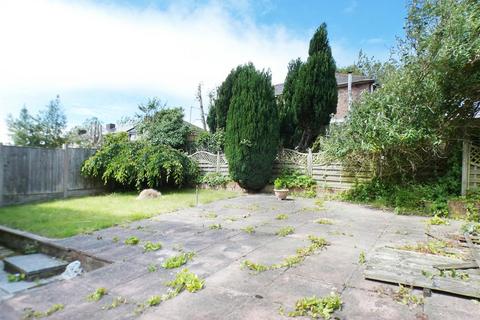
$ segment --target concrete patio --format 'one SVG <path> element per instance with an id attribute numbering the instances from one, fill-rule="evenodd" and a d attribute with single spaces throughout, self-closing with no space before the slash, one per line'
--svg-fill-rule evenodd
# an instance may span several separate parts
<path id="1" fill-rule="evenodd" d="M 360 252 L 370 253 L 376 246 L 399 245 L 425 240 L 425 218 L 403 216 L 342 202 L 326 202 L 323 209 L 316 206 L 314 199 L 300 199 L 280 201 L 269 195 L 249 195 L 161 215 L 154 218 L 107 229 L 88 235 L 81 235 L 61 240 L 57 242 L 115 262 L 71 280 L 59 281 L 29 290 L 0 302 L 0 319 L 21 319 L 26 308 L 45 311 L 55 304 L 63 304 L 65 309 L 51 315 L 49 319 L 284 319 L 279 310 L 291 311 L 298 299 L 314 295 L 318 297 L 326 295 L 333 291 L 340 294 L 344 307 L 333 315 L 340 319 L 480 319 L 480 306 L 477 301 L 433 292 L 431 297 L 426 297 L 424 305 L 408 306 L 395 301 L 388 292 L 396 290 L 397 286 L 364 280 L 362 273 L 364 266 L 359 263 Z M 144 303 L 151 295 L 160 295 L 167 292 L 166 282 L 171 281 L 181 268 L 166 270 L 161 267 L 162 260 L 178 253 L 179 249 L 196 252 L 195 258 L 184 266 L 205 280 L 205 288 L 195 293 L 183 292 L 174 298 L 136 314 L 137 304 Z M 308 245 L 308 235 L 323 236 L 331 245 L 309 257 L 298 266 L 255 273 L 240 266 L 244 260 L 270 265 L 281 262 L 285 257 L 295 254 L 296 249 Z M 86 297 L 100 287 L 105 287 L 109 293 L 98 302 L 87 301 Z M 146 241 L 162 242 L 162 250 L 144 253 L 142 244 Z M 293 226 L 296 232 L 285 237 L 275 235 L 276 231 L 285 226 Z M 453 222 L 447 226 L 431 226 L 438 232 L 458 229 L 460 222 Z M 109 310 L 105 308 L 118 296 L 125 298 L 127 302 Z M 124 240 L 131 236 L 139 237 L 141 243 L 137 246 L 125 245 Z M 318 218 L 328 218 L 333 224 L 314 223 Z M 255 233 L 249 234 L 241 229 L 250 226 L 255 227 Z M 287 214 L 289 219 L 281 220 L 274 219 L 279 214 Z M 154 264 L 159 268 L 149 273 L 148 266 Z M 212 224 L 220 224 L 222 229 L 209 229 Z M 421 295 L 421 291 L 415 290 L 415 294 Z"/>

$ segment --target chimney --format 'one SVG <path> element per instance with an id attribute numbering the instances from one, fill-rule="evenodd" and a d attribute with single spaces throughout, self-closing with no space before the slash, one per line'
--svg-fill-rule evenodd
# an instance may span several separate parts
<path id="1" fill-rule="evenodd" d="M 106 130 L 108 133 L 115 132 L 116 130 L 115 124 L 111 123 L 107 124 L 106 125 Z"/>
<path id="2" fill-rule="evenodd" d="M 352 110 L 351 109 L 352 101 L 352 73 L 350 70 L 348 73 L 347 87 L 348 89 L 348 111 Z"/>

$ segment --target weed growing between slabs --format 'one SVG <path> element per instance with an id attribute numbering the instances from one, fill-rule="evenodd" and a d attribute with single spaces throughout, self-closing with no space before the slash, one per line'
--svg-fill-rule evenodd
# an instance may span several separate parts
<path id="1" fill-rule="evenodd" d="M 310 246 L 300 248 L 296 250 L 296 255 L 290 256 L 284 259 L 281 263 L 270 265 L 264 265 L 255 263 L 249 260 L 242 261 L 242 267 L 248 269 L 257 273 L 281 268 L 289 267 L 293 267 L 301 263 L 309 256 L 313 254 L 317 251 L 322 249 L 329 245 L 329 244 L 325 239 L 311 235 L 307 236 L 310 241 Z"/>
<path id="2" fill-rule="evenodd" d="M 174 280 L 170 282 L 166 283 L 166 286 L 171 288 L 169 292 L 160 296 L 161 295 L 154 295 L 147 299 L 145 303 L 138 304 L 135 310 L 135 314 L 139 314 L 143 312 L 146 308 L 156 306 L 163 302 L 173 298 L 185 290 L 192 293 L 196 292 L 203 289 L 205 281 L 201 279 L 195 274 L 191 272 L 186 268 L 179 272 L 178 272 Z"/>
<path id="3" fill-rule="evenodd" d="M 166 269 L 170 269 L 177 268 L 187 263 L 188 261 L 192 260 L 196 253 L 192 252 L 187 252 L 185 253 L 181 253 L 175 256 L 173 256 L 165 260 L 165 261 L 162 265 L 162 267 Z"/>
<path id="4" fill-rule="evenodd" d="M 324 297 L 319 298 L 315 296 L 302 298 L 295 303 L 295 309 L 287 314 L 290 317 L 306 316 L 315 319 L 321 317 L 324 319 L 330 319 L 333 312 L 340 309 L 342 305 L 342 302 L 338 294 L 333 292 L 329 295 Z M 279 313 L 284 316 L 284 311 L 282 307 Z"/>
<path id="5" fill-rule="evenodd" d="M 243 231 L 249 234 L 251 234 L 255 233 L 255 227 L 253 226 L 247 226 L 247 227 L 240 229 Z"/>
<path id="6" fill-rule="evenodd" d="M 162 248 L 162 244 L 159 242 L 155 243 L 150 241 L 147 241 L 144 245 L 144 252 L 156 251 L 161 249 Z"/>
<path id="7" fill-rule="evenodd" d="M 284 237 L 288 235 L 293 234 L 295 230 L 295 228 L 291 226 L 287 226 L 280 229 L 276 232 L 276 235 L 283 237 Z"/>
<path id="8" fill-rule="evenodd" d="M 32 319 L 48 317 L 53 314 L 64 309 L 64 305 L 62 304 L 54 304 L 53 306 L 48 309 L 48 310 L 43 312 L 39 311 L 36 311 L 30 308 L 25 309 L 25 313 L 23 319 Z"/>
<path id="9" fill-rule="evenodd" d="M 106 295 L 108 292 L 106 288 L 101 287 L 101 288 L 96 289 L 93 293 L 87 296 L 87 300 L 89 301 L 93 301 L 94 302 L 98 301 L 102 299 L 104 295 Z"/>

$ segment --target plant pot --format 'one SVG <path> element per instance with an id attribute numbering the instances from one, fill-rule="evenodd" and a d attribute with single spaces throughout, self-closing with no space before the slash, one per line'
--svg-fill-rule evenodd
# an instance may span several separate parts
<path id="1" fill-rule="evenodd" d="M 275 196 L 280 200 L 283 200 L 287 198 L 289 191 L 288 189 L 274 189 Z"/>

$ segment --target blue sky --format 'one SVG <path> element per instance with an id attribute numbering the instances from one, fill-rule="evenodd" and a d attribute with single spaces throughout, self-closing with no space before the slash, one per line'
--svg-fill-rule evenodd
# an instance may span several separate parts
<path id="1" fill-rule="evenodd" d="M 0 142 L 8 142 L 5 120 L 8 113 L 16 115 L 24 104 L 35 114 L 59 93 L 70 126 L 80 123 L 87 117 L 96 116 L 106 123 L 115 121 L 136 111 L 137 105 L 156 95 L 171 106 L 183 106 L 186 110 L 186 120 L 190 119 L 190 106 L 196 106 L 195 93 L 198 82 L 203 84 L 205 102 L 209 91 L 218 86 L 232 68 L 239 64 L 251 61 L 259 68 L 271 69 L 273 83 L 283 82 L 289 60 L 298 57 L 306 58 L 309 40 L 317 26 L 323 22 L 327 23 L 332 50 L 338 66 L 344 66 L 353 63 L 360 49 L 380 59 L 387 59 L 397 36 L 403 36 L 403 26 L 406 13 L 406 5 L 404 0 L 270 1 L 265 0 L 187 1 L 119 0 L 115 1 L 63 0 L 5 0 L 0 3 L 0 37 L 3 47 L 0 58 Z M 192 122 L 199 123 L 199 109 L 193 108 Z"/>

